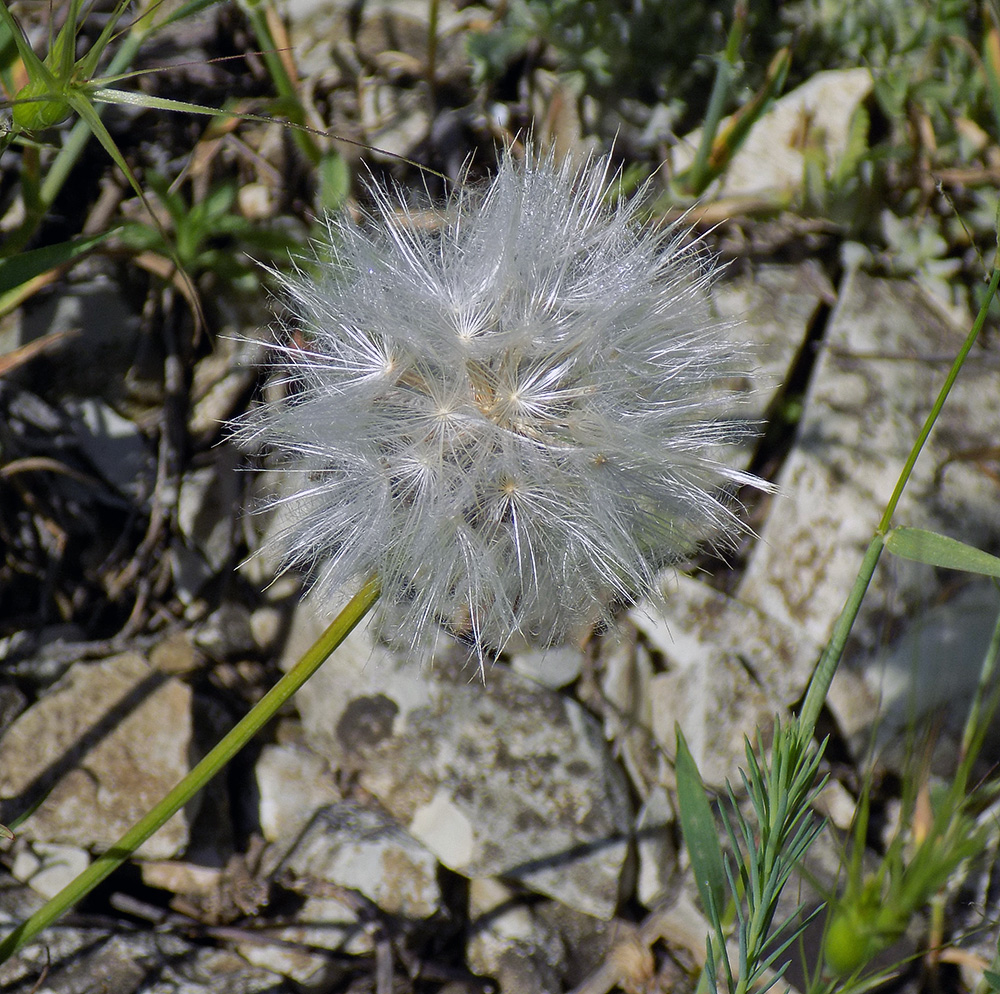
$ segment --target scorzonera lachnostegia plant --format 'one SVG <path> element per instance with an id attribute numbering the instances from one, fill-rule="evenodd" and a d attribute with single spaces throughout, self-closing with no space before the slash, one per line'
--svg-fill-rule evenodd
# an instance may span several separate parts
<path id="1" fill-rule="evenodd" d="M 318 569 L 319 591 L 354 581 L 361 590 L 307 655 L 195 769 L 111 850 L 0 944 L 0 958 L 10 955 L 102 880 L 193 795 L 304 682 L 384 592 L 400 635 L 416 644 L 441 621 L 469 630 L 481 660 L 516 634 L 552 643 L 578 624 L 606 616 L 610 603 L 652 591 L 656 572 L 704 540 L 725 543 L 740 527 L 725 490 L 760 481 L 721 462 L 717 451 L 743 429 L 729 417 L 727 381 L 750 367 L 708 308 L 708 290 L 714 271 L 700 248 L 678 232 L 640 223 L 638 200 L 611 206 L 606 200 L 608 160 L 595 160 L 578 173 L 530 151 L 524 163 L 505 153 L 493 183 L 455 194 L 438 228 L 427 230 L 413 212 L 396 212 L 390 192 L 374 189 L 375 214 L 363 228 L 334 220 L 312 276 L 303 265 L 284 282 L 304 333 L 301 344 L 277 346 L 294 395 L 286 402 L 261 407 L 235 429 L 244 443 L 265 445 L 299 483 L 277 501 L 287 513 L 288 562 Z"/>
<path id="2" fill-rule="evenodd" d="M 491 184 L 459 190 L 439 224 L 398 205 L 391 191 L 373 188 L 374 211 L 361 226 L 335 218 L 314 259 L 283 278 L 297 334 L 275 347 L 291 397 L 257 408 L 238 428 L 242 442 L 267 447 L 290 478 L 280 496 L 277 537 L 288 563 L 313 571 L 321 591 L 374 575 L 380 580 L 385 618 L 406 643 L 423 642 L 440 620 L 467 631 L 483 661 L 485 647 L 500 649 L 515 635 L 548 644 L 607 614 L 609 605 L 654 590 L 656 573 L 706 540 L 724 543 L 740 528 L 725 491 L 762 482 L 720 461 L 720 446 L 746 430 L 732 418 L 733 393 L 722 384 L 751 370 L 711 312 L 708 289 L 716 271 L 700 246 L 675 229 L 640 223 L 641 200 L 608 204 L 609 160 L 593 160 L 579 172 L 529 150 L 523 162 L 506 152 Z"/>
<path id="3" fill-rule="evenodd" d="M 765 485 L 720 460 L 719 449 L 746 429 L 728 415 L 731 378 L 746 374 L 750 365 L 711 313 L 707 294 L 714 271 L 700 247 L 676 231 L 641 223 L 638 202 L 608 204 L 609 162 L 597 159 L 579 172 L 530 153 L 523 163 L 506 153 L 491 185 L 456 193 L 439 228 L 426 231 L 416 213 L 395 211 L 390 193 L 374 189 L 375 214 L 363 229 L 334 220 L 312 276 L 304 264 L 284 282 L 305 331 L 300 343 L 277 346 L 293 395 L 287 402 L 262 407 L 235 428 L 243 443 L 268 447 L 299 484 L 281 497 L 288 562 L 317 569 L 320 590 L 355 581 L 361 588 L 308 653 L 168 796 L 71 884 L 0 943 L 0 960 L 11 955 L 105 878 L 210 779 L 309 677 L 384 593 L 398 634 L 416 644 L 443 622 L 470 633 L 481 661 L 516 634 L 552 643 L 579 624 L 606 616 L 612 602 L 652 592 L 657 572 L 704 540 L 724 545 L 741 528 L 727 493 L 739 485 Z"/>

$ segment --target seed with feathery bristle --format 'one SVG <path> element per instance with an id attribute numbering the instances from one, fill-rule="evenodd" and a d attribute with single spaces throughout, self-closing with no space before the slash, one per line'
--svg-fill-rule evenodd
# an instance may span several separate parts
<path id="1" fill-rule="evenodd" d="M 653 590 L 656 573 L 706 540 L 722 546 L 742 529 L 727 497 L 736 486 L 764 484 L 720 461 L 719 448 L 747 430 L 727 414 L 733 399 L 719 383 L 749 373 L 745 357 L 711 313 L 708 291 L 715 272 L 702 247 L 679 231 L 639 222 L 639 199 L 610 207 L 606 201 L 609 161 L 596 159 L 579 172 L 530 152 L 524 163 L 504 154 L 494 181 L 456 193 L 438 230 L 429 230 L 382 188 L 373 188 L 374 211 L 363 226 L 332 218 L 315 264 L 282 279 L 306 346 L 277 345 L 284 377 L 298 387 L 287 400 L 262 405 L 236 426 L 241 441 L 268 448 L 289 476 L 280 504 L 278 535 L 288 564 L 307 567 L 325 589 L 377 574 L 383 587 L 384 621 L 414 644 L 446 624 L 466 618 L 479 647 L 501 648 L 514 634 L 549 643 L 607 612 L 610 604 Z"/>

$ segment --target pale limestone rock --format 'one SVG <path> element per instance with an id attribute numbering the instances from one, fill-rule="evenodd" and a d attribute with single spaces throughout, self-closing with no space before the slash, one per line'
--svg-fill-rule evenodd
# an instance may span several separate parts
<path id="1" fill-rule="evenodd" d="M 516 654 L 511 661 L 511 666 L 514 671 L 539 683 L 543 686 L 553 690 L 557 690 L 574 682 L 580 675 L 585 659 L 584 654 L 577 646 L 567 645 L 535 650 L 527 650 Z"/>
<path id="2" fill-rule="evenodd" d="M 297 697 L 309 745 L 327 758 L 332 767 L 357 771 L 359 782 L 450 869 L 474 877 L 498 875 L 512 878 L 590 915 L 610 917 L 618 898 L 619 877 L 627 854 L 631 818 L 624 776 L 611 759 L 598 725 L 577 703 L 521 677 L 499 664 L 487 671 L 485 688 L 459 647 L 443 651 L 424 667 L 373 643 L 364 627 L 357 629 L 311 680 L 308 692 Z M 323 624 L 304 609 L 298 612 L 290 661 Z"/>
<path id="3" fill-rule="evenodd" d="M 324 760 L 304 746 L 294 745 L 269 745 L 263 750 L 256 766 L 256 779 L 260 796 L 259 815 L 264 838 L 287 850 L 319 808 L 340 801 L 341 796 L 333 776 Z"/>
<path id="4" fill-rule="evenodd" d="M 107 849 L 187 773 L 191 736 L 191 691 L 185 684 L 154 669 L 137 653 L 127 653 L 97 663 L 75 663 L 41 700 L 18 718 L 0 741 L 0 793 L 7 811 L 18 813 L 37 797 L 35 791 L 49 791 L 41 805 L 18 829 L 28 839 L 66 844 L 100 850 Z M 182 810 L 137 851 L 146 858 L 166 858 L 177 854 L 188 842 L 188 821 Z"/>
<path id="5" fill-rule="evenodd" d="M 733 275 L 727 270 L 712 289 L 713 305 L 720 318 L 733 324 L 732 338 L 745 341 L 752 347 L 758 368 L 746 406 L 739 408 L 740 415 L 752 420 L 762 418 L 787 381 L 789 372 L 813 322 L 822 308 L 833 304 L 836 298 L 834 289 L 825 273 L 814 260 L 795 265 L 761 265 L 747 273 L 739 272 Z"/>
<path id="6" fill-rule="evenodd" d="M 385 912 L 406 919 L 427 919 L 440 909 L 441 894 L 437 881 L 437 859 L 385 813 L 353 802 L 345 801 L 324 808 L 314 817 L 282 864 L 280 872 L 291 875 L 298 880 L 321 881 L 361 893 Z"/>
<path id="7" fill-rule="evenodd" d="M 778 481 L 780 491 L 737 595 L 790 626 L 800 628 L 817 644 L 827 640 L 905 460 L 968 329 L 955 326 L 913 282 L 878 279 L 852 269 L 842 286 L 806 399 L 795 445 Z M 1000 405 L 996 399 L 1000 347 L 994 341 L 973 351 L 921 456 L 894 518 L 895 523 L 942 531 L 964 542 L 995 549 L 1000 520 L 995 483 L 967 455 L 994 445 L 1000 434 Z M 931 568 L 885 555 L 869 590 L 852 638 L 860 654 L 869 655 L 884 645 L 886 624 L 923 609 L 941 587 Z"/>
<path id="8" fill-rule="evenodd" d="M 86 850 L 75 846 L 37 842 L 20 850 L 14 860 L 10 871 L 16 879 L 28 884 L 33 890 L 47 899 L 52 898 L 81 873 L 90 864 L 90 857 Z"/>
<path id="9" fill-rule="evenodd" d="M 518 899 L 516 891 L 493 879 L 475 879 L 470 882 L 469 898 L 470 918 L 474 924 L 468 947 L 469 967 L 477 973 L 495 978 L 501 991 L 516 991 L 520 994 L 546 994 L 550 991 L 563 989 L 559 979 L 565 968 L 565 953 L 558 934 L 539 920 L 530 907 Z"/>
<path id="10" fill-rule="evenodd" d="M 873 80 L 868 68 L 834 70 L 817 73 L 802 85 L 779 99 L 754 125 L 713 190 L 714 195 L 725 197 L 758 198 L 781 203 L 802 188 L 808 155 L 814 158 L 821 154 L 830 173 L 847 151 L 851 121 L 858 108 L 872 92 Z M 701 138 L 700 129 L 688 136 L 673 150 L 672 166 L 675 173 L 684 170 L 692 163 Z M 719 128 L 725 130 L 727 118 Z"/>
<path id="11" fill-rule="evenodd" d="M 721 788 L 743 762 L 745 737 L 754 738 L 759 728 L 768 742 L 776 713 L 792 704 L 803 692 L 821 647 L 797 626 L 775 618 L 756 606 L 723 594 L 690 577 L 678 574 L 665 578 L 665 608 L 658 610 L 643 602 L 630 612 L 633 620 L 655 649 L 662 653 L 667 669 L 651 678 L 649 687 L 651 724 L 655 738 L 670 756 L 675 751 L 675 726 L 679 723 L 705 782 Z"/>

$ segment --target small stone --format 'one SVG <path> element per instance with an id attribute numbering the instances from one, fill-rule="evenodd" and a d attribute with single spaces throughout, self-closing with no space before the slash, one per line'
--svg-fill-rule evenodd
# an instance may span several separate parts
<path id="1" fill-rule="evenodd" d="M 275 648 L 282 633 L 285 621 L 285 613 L 278 608 L 270 605 L 266 605 L 252 612 L 250 618 L 250 628 L 255 644 L 259 650 L 266 653 Z"/>
<path id="2" fill-rule="evenodd" d="M 259 814 L 261 830 L 266 840 L 288 849 L 318 809 L 342 800 L 333 776 L 324 760 L 306 747 L 295 745 L 272 745 L 264 748 L 256 766 L 256 779 L 260 797 Z"/>
<path id="3" fill-rule="evenodd" d="M 192 409 L 188 425 L 191 435 L 202 445 L 208 444 L 222 435 L 229 420 L 237 411 L 241 400 L 246 394 L 256 375 L 256 366 L 264 359 L 263 343 L 249 342 L 230 334 L 221 334 L 216 338 L 214 351 L 200 360 L 196 366 L 191 387 Z"/>
<path id="4" fill-rule="evenodd" d="M 178 525 L 188 547 L 200 553 L 212 570 L 217 572 L 227 565 L 233 555 L 234 513 L 239 501 L 239 477 L 235 470 L 239 457 L 235 447 L 223 444 L 214 450 L 215 460 L 212 465 L 193 470 L 183 476 L 178 496 Z"/>
<path id="5" fill-rule="evenodd" d="M 214 659 L 219 660 L 232 659 L 254 651 L 255 645 L 252 633 L 249 610 L 241 604 L 229 602 L 223 604 L 206 619 L 198 628 L 195 635 L 196 644 Z"/>
<path id="6" fill-rule="evenodd" d="M 11 872 L 15 878 L 27 884 L 35 891 L 46 899 L 52 898 L 86 869 L 90 862 L 90 857 L 87 851 L 76 846 L 38 842 L 29 847 L 25 847 L 15 857 Z"/>
<path id="7" fill-rule="evenodd" d="M 511 666 L 514 671 L 550 689 L 556 690 L 569 685 L 579 678 L 585 658 L 584 653 L 576 646 L 558 646 L 547 649 L 521 652 L 512 659 Z"/>
<path id="8" fill-rule="evenodd" d="M 838 829 L 845 833 L 849 831 L 853 825 L 857 812 L 857 803 L 843 785 L 838 780 L 828 780 L 817 796 L 814 805 L 817 811 Z"/>
<path id="9" fill-rule="evenodd" d="M 173 675 L 182 675 L 193 672 L 201 666 L 202 658 L 193 645 L 187 631 L 176 631 L 156 645 L 150 652 L 150 662 L 158 670 Z"/>
<path id="10" fill-rule="evenodd" d="M 539 921 L 528 904 L 514 891 L 499 881 L 491 879 L 475 879 L 470 882 L 469 899 L 469 913 L 474 926 L 468 949 L 469 966 L 474 972 L 495 978 L 501 991 L 515 991 L 519 994 L 540 994 L 563 989 L 561 978 L 565 968 L 565 951 L 558 935 Z"/>
<path id="11" fill-rule="evenodd" d="M 283 863 L 281 869 L 295 878 L 324 881 L 346 889 L 358 891 L 387 913 L 409 919 L 425 919 L 439 911 L 441 896 L 437 881 L 437 860 L 395 821 L 380 811 L 346 801 L 326 807 L 315 816 Z"/>
<path id="12" fill-rule="evenodd" d="M 667 893 L 677 867 L 677 854 L 673 828 L 677 817 L 664 787 L 656 787 L 649 794 L 636 819 L 637 854 L 639 862 L 637 888 L 637 896 L 640 902 L 647 907 L 651 907 Z"/>
<path id="13" fill-rule="evenodd" d="M 245 943 L 240 944 L 240 954 L 250 964 L 288 978 L 297 984 L 311 989 L 327 964 L 329 957 L 301 948 L 295 948 L 296 939 L 286 938 L 291 932 L 282 932 L 282 938 L 287 944 L 268 943 L 260 945 Z"/>
<path id="14" fill-rule="evenodd" d="M 135 423 L 121 416 L 106 403 L 94 396 L 80 401 L 64 400 L 67 410 L 76 416 L 76 440 L 83 452 L 104 478 L 121 493 L 135 498 L 146 499 L 155 470 L 152 453 Z"/>
<path id="15" fill-rule="evenodd" d="M 43 796 L 41 804 L 19 828 L 19 835 L 34 840 L 106 850 L 187 773 L 192 732 L 190 687 L 155 669 L 137 653 L 127 653 L 95 663 L 76 663 L 38 702 L 17 718 L 0 741 L 0 793 L 12 818 Z M 141 856 L 164 859 L 175 855 L 188 841 L 186 814 L 181 810 L 138 850 Z"/>
<path id="16" fill-rule="evenodd" d="M 166 861 L 144 861 L 141 865 L 141 871 L 144 884 L 177 895 L 206 897 L 218 890 L 223 872 L 220 867 L 211 867 L 174 860 Z"/>

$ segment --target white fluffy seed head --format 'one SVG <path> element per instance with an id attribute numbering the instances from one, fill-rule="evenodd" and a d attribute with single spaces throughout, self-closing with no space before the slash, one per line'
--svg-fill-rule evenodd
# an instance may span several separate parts
<path id="1" fill-rule="evenodd" d="M 332 218 L 314 264 L 282 279 L 301 344 L 276 347 L 291 396 L 285 401 L 262 405 L 236 426 L 241 441 L 269 449 L 291 478 L 282 497 L 280 542 L 287 565 L 308 568 L 324 589 L 378 575 L 388 619 L 407 642 L 418 643 L 444 623 L 469 632 L 479 646 L 502 647 L 515 633 L 548 644 L 607 612 L 609 605 L 651 591 L 656 573 L 706 539 L 721 545 L 741 528 L 725 496 L 735 486 L 760 482 L 719 462 L 719 448 L 742 430 L 724 415 L 732 400 L 721 383 L 750 370 L 710 311 L 708 291 L 714 272 L 702 249 L 679 232 L 639 222 L 637 200 L 612 208 L 605 199 L 609 163 L 595 160 L 578 173 L 531 153 L 523 164 L 506 154 L 492 183 L 455 194 L 436 229 L 394 203 L 391 192 L 374 188 L 374 212 L 363 227 Z"/>

